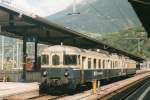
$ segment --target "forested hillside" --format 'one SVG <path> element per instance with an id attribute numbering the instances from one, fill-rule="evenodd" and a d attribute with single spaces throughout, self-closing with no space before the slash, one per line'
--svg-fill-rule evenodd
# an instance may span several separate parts
<path id="1" fill-rule="evenodd" d="M 112 33 L 104 35 L 101 37 L 96 38 L 97 40 L 98 38 L 98 40 L 111 45 L 115 47 L 126 51 L 127 52 L 137 55 L 142 56 L 140 57 L 145 57 L 149 58 L 150 56 L 150 41 L 147 37 L 146 35 L 147 35 L 143 28 L 135 28 L 133 29 L 129 29 L 125 31 L 123 31 L 116 33 Z"/>
<path id="2" fill-rule="evenodd" d="M 68 13 L 72 13 L 72 6 L 71 6 L 64 10 L 53 15 L 48 16 L 47 18 L 52 22 L 60 24 L 77 31 L 84 33 L 104 33 L 104 34 L 112 32 L 117 32 L 123 30 L 125 30 L 129 28 L 138 27 L 140 26 L 140 23 L 135 13 L 129 3 L 128 0 L 84 0 L 79 4 L 77 4 L 77 12 L 81 13 L 77 15 L 71 15 Z"/>

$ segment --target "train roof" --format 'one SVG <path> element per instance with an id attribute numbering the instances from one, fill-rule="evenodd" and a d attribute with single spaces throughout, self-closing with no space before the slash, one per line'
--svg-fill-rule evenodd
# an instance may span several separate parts
<path id="1" fill-rule="evenodd" d="M 125 59 L 132 60 L 130 59 L 129 58 L 129 57 L 117 55 L 118 54 L 112 54 L 96 51 L 94 51 L 90 49 L 89 50 L 75 47 L 71 46 L 63 45 L 55 45 L 48 47 L 43 50 L 42 54 L 57 53 L 62 53 L 62 52 L 66 54 L 73 55 L 81 55 L 79 54 L 87 56 L 87 54 L 90 58 L 91 56 L 94 57 L 94 56 L 97 57 L 95 56 L 100 57 L 105 57 L 103 58 L 107 57 L 105 58 L 110 57 L 112 59 L 117 59 L 121 57 L 122 58 L 123 57 Z"/>
<path id="2" fill-rule="evenodd" d="M 45 52 L 49 53 L 50 52 L 64 52 L 66 54 L 80 54 L 82 51 L 83 50 L 76 47 L 63 45 L 53 45 L 55 46 L 51 46 L 45 49 L 44 48 L 43 54 Z"/>

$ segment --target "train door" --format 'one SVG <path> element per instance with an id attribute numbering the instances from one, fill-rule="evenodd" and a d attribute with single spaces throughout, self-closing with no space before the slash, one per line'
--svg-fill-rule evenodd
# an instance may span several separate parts
<path id="1" fill-rule="evenodd" d="M 126 73 L 124 70 L 125 69 L 122 61 L 120 61 L 120 66 L 119 66 L 121 69 L 122 76 L 123 75 Z"/>

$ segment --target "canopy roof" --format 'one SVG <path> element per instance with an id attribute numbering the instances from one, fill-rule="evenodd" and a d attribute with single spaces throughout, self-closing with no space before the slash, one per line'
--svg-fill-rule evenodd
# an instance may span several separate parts
<path id="1" fill-rule="evenodd" d="M 142 23 L 148 33 L 148 37 L 150 37 L 150 0 L 129 0 L 135 11 Z"/>
<path id="2" fill-rule="evenodd" d="M 62 41 L 64 45 L 69 45 L 87 49 L 92 48 L 98 48 L 107 51 L 111 53 L 115 53 L 129 57 L 134 60 L 139 61 L 139 62 L 144 60 L 143 58 L 133 55 L 124 51 L 118 49 L 106 44 L 100 42 L 87 36 L 75 31 L 69 29 L 65 27 L 52 23 L 45 19 L 33 14 L 29 14 L 27 13 L 5 5 L 0 4 L 0 20 L 1 30 L 3 31 L 1 34 L 6 36 L 18 38 L 23 38 L 21 37 L 26 36 L 30 38 L 35 36 L 38 38 L 38 42 L 39 42 L 47 44 L 59 45 Z"/>

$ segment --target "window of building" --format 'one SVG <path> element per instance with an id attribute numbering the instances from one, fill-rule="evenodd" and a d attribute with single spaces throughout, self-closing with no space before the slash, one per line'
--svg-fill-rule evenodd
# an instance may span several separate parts
<path id="1" fill-rule="evenodd" d="M 48 65 L 49 63 L 49 55 L 42 55 L 41 58 L 41 64 L 44 65 Z"/>
<path id="2" fill-rule="evenodd" d="M 93 59 L 94 69 L 96 69 L 96 59 Z"/>
<path id="3" fill-rule="evenodd" d="M 64 65 L 77 65 L 77 56 L 75 55 L 64 55 Z"/>
<path id="4" fill-rule="evenodd" d="M 91 66 L 91 58 L 88 58 L 88 67 L 90 70 Z"/>

